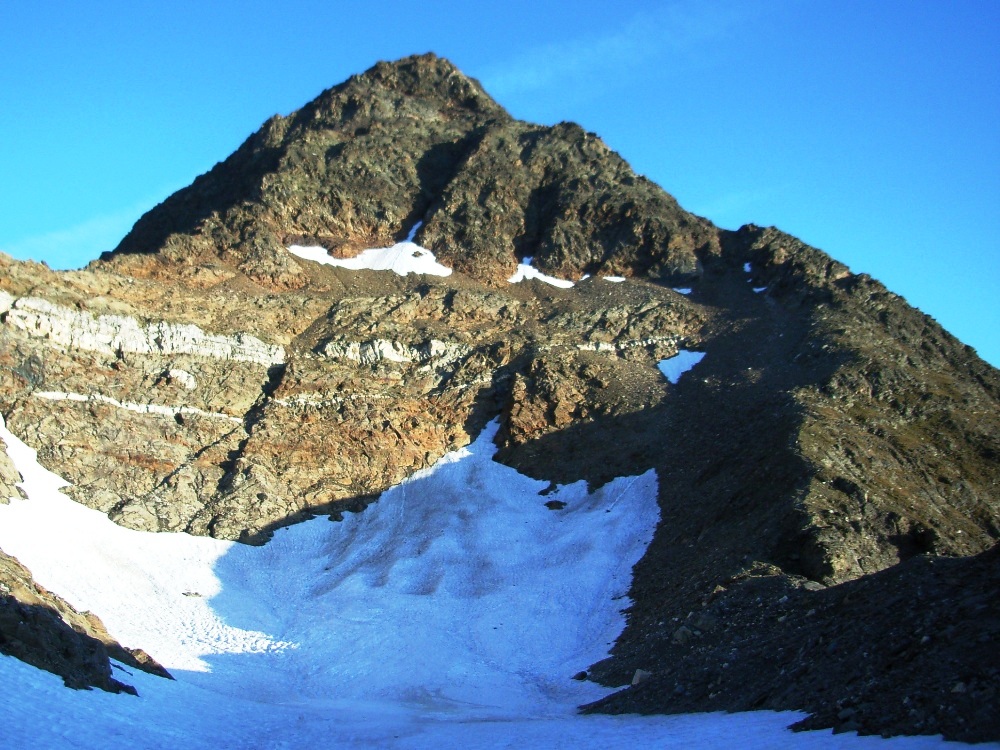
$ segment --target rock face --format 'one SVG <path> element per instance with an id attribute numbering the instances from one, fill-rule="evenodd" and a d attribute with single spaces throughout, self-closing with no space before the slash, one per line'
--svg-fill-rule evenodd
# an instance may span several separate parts
<path id="1" fill-rule="evenodd" d="M 996 548 L 972 558 L 915 557 L 898 566 L 825 590 L 773 575 L 730 581 L 687 617 L 660 625 L 662 644 L 643 661 L 656 670 L 639 686 L 587 707 L 588 712 L 659 713 L 667 704 L 677 711 L 784 709 L 793 704 L 813 715 L 793 727 L 879 734 L 919 733 L 961 737 L 968 742 L 994 741 L 998 733 L 995 707 L 1000 696 L 1000 668 L 993 645 L 1000 636 L 1000 624 L 996 616 L 996 593 L 1000 580 L 1000 549 Z M 780 679 L 761 680 L 757 675 L 764 664 Z"/>
<path id="2" fill-rule="evenodd" d="M 472 439 L 490 419 L 500 417 L 497 458 L 543 480 L 598 484 L 655 469 L 660 483 L 661 523 L 634 577 L 627 627 L 608 659 L 588 671 L 590 678 L 629 687 L 595 707 L 607 711 L 805 709 L 813 726 L 847 726 L 875 732 L 940 732 L 957 739 L 1000 739 L 1000 724 L 975 707 L 995 700 L 1000 664 L 995 548 L 1000 534 L 1000 374 L 885 287 L 775 229 L 718 230 L 632 171 L 595 136 L 570 123 L 548 128 L 516 121 L 449 63 L 430 55 L 376 65 L 286 117 L 273 117 L 233 155 L 143 217 L 116 250 L 79 272 L 60 273 L 0 256 L 0 408 L 9 428 L 38 451 L 40 460 L 71 482 L 71 496 L 133 529 L 186 531 L 259 544 L 273 529 L 314 515 L 359 511 L 384 490 Z M 399 241 L 416 227 L 414 240 L 456 272 L 446 277 L 336 268 L 293 256 L 288 245 L 321 246 L 338 258 Z M 692 371 L 669 383 L 656 365 L 683 350 L 705 354 Z M 507 281 L 526 256 L 540 271 L 576 285 Z M 15 494 L 16 474 L 0 454 L 0 490 Z M 954 648 L 934 632 L 954 632 L 977 648 Z M 910 691 L 913 712 L 901 712 L 900 684 Z"/>
<path id="3" fill-rule="evenodd" d="M 192 355 L 214 359 L 253 362 L 265 365 L 282 364 L 284 357 L 283 347 L 267 345 L 254 337 L 239 333 L 232 336 L 207 335 L 196 326 L 160 322 L 144 326 L 132 317 L 109 315 L 93 316 L 85 312 L 74 311 L 39 298 L 26 297 L 15 300 L 7 295 L 11 303 L 5 317 L 7 325 L 42 339 L 59 348 L 98 352 L 106 355 L 131 353 L 169 355 Z"/>

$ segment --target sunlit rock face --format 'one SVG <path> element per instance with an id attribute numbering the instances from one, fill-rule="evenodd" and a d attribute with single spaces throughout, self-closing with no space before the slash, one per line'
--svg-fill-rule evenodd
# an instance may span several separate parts
<path id="1" fill-rule="evenodd" d="M 557 489 L 583 480 L 592 491 L 654 470 L 661 520 L 634 572 L 627 628 L 590 676 L 616 686 L 629 684 L 638 669 L 651 676 L 601 710 L 687 711 L 765 707 L 815 710 L 836 725 L 844 699 L 859 704 L 849 720 L 874 731 L 938 732 L 972 738 L 973 706 L 991 701 L 995 654 L 973 653 L 995 620 L 970 614 L 975 629 L 957 644 L 921 640 L 920 673 L 896 661 L 858 681 L 833 659 L 865 659 L 867 643 L 898 641 L 903 604 L 883 611 L 878 598 L 893 584 L 917 591 L 926 555 L 963 558 L 990 553 L 999 536 L 1000 377 L 932 320 L 874 281 L 776 229 L 721 230 L 684 210 L 587 131 L 569 123 L 546 128 L 517 121 L 449 63 L 431 55 L 382 64 L 325 92 L 294 114 L 272 118 L 235 153 L 143 217 L 116 250 L 82 271 L 60 273 L 0 256 L 0 409 L 12 434 L 36 448 L 41 462 L 71 483 L 63 492 L 130 529 L 263 544 L 280 528 L 323 514 L 338 520 L 365 509 L 383 493 L 472 443 L 494 419 L 496 460 Z M 983 588 L 982 565 L 960 562 L 926 605 L 921 634 L 959 607 L 959 591 Z M 919 719 L 886 710 L 903 692 L 950 696 Z M 857 632 L 822 598 L 846 583 L 858 586 Z M 19 498 L 17 470 L 0 456 L 0 491 Z M 955 692 L 951 663 L 973 670 L 978 687 Z M 797 640 L 814 646 L 760 656 L 758 644 Z M 824 667 L 810 668 L 810 654 L 833 638 L 839 645 Z M 731 681 L 680 679 L 681 663 L 688 674 L 739 674 Z M 877 575 L 903 562 L 899 578 Z"/>

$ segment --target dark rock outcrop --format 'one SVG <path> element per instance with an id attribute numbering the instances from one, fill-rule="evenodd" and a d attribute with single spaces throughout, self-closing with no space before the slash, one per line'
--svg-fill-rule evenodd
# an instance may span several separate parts
<path id="1" fill-rule="evenodd" d="M 644 682 L 586 708 L 589 712 L 660 713 L 666 705 L 676 712 L 797 708 L 813 714 L 793 727 L 878 734 L 938 734 L 968 742 L 994 741 L 1000 733 L 1000 718 L 995 709 L 1000 696 L 1000 594 L 1000 547 L 967 559 L 919 555 L 898 566 L 828 589 L 769 571 L 726 582 L 688 616 L 657 623 L 662 645 L 647 652 L 642 661 L 650 673 Z"/>

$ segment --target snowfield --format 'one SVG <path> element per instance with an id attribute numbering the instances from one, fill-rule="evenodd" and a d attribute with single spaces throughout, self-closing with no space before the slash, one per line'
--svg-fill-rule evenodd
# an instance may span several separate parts
<path id="1" fill-rule="evenodd" d="M 138 688 L 139 697 L 65 689 L 60 678 L 0 655 L 0 748 L 440 748 L 560 747 L 631 748 L 930 748 L 945 745 L 939 738 L 883 739 L 817 732 L 793 734 L 784 728 L 800 715 L 769 712 L 646 717 L 579 716 L 576 707 L 609 691 L 570 677 L 603 657 L 622 628 L 632 567 L 646 548 L 658 519 L 656 475 L 618 479 L 590 494 L 582 481 L 541 495 L 547 485 L 492 461 L 495 422 L 473 443 L 382 495 L 377 503 L 337 524 L 322 518 L 281 530 L 260 548 L 178 533 L 151 534 L 124 529 L 59 493 L 66 482 L 38 465 L 33 451 L 8 432 L 0 418 L 0 435 L 20 472 L 27 497 L 0 506 L 0 548 L 22 560 L 42 585 L 98 615 L 124 645 L 143 647 L 174 674 L 175 682 L 118 667 L 117 678 Z M 552 499 L 566 504 L 557 511 L 545 506 Z"/>

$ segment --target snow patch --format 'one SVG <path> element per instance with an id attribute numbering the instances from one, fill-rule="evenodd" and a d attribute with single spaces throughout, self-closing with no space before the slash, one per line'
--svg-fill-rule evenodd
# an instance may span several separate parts
<path id="1" fill-rule="evenodd" d="M 603 276 L 603 280 L 614 283 L 620 283 L 626 281 L 626 277 L 616 276 Z"/>
<path id="2" fill-rule="evenodd" d="M 673 291 L 683 295 L 690 295 L 692 292 L 692 288 L 683 287 L 681 288 L 673 288 Z"/>
<path id="3" fill-rule="evenodd" d="M 574 282 L 549 276 L 541 272 L 532 266 L 533 257 L 525 257 L 520 262 L 514 275 L 508 279 L 508 283 L 518 283 L 525 280 L 534 279 L 559 288 L 567 289 L 574 287 Z"/>
<path id="4" fill-rule="evenodd" d="M 752 290 L 754 293 L 758 293 L 758 294 L 763 292 L 766 291 L 767 287 L 753 287 Z"/>
<path id="5" fill-rule="evenodd" d="M 452 269 L 438 263 L 432 252 L 417 245 L 409 239 L 389 247 L 363 250 L 357 257 L 341 259 L 331 257 L 323 247 L 291 245 L 287 250 L 295 256 L 322 264 L 354 270 L 391 271 L 403 277 L 410 273 L 431 275 L 443 277 L 451 275 Z M 411 239 L 419 227 L 419 222 L 410 233 Z"/>
<path id="6" fill-rule="evenodd" d="M 603 657 L 621 630 L 632 567 L 646 548 L 658 518 L 655 473 L 618 479 L 591 494 L 583 481 L 540 496 L 547 485 L 492 461 L 495 421 L 472 446 L 455 452 L 380 497 L 379 502 L 335 525 L 323 519 L 281 530 L 262 548 L 176 533 L 149 534 L 118 527 L 103 514 L 73 502 L 58 491 L 67 483 L 38 464 L 33 450 L 0 427 L 28 498 L 0 507 L 0 546 L 23 561 L 39 582 L 79 608 L 94 611 L 122 643 L 142 646 L 181 680 L 236 699 L 271 705 L 294 703 L 306 706 L 329 699 L 386 702 L 421 713 L 500 718 L 572 714 L 574 705 L 606 695 L 606 689 L 568 678 Z M 567 504 L 557 513 L 544 506 L 552 498 Z"/>
<path id="7" fill-rule="evenodd" d="M 658 363 L 658 367 L 663 374 L 671 384 L 677 384 L 682 375 L 690 370 L 704 358 L 706 353 L 681 349 L 675 356 L 663 360 Z"/>

